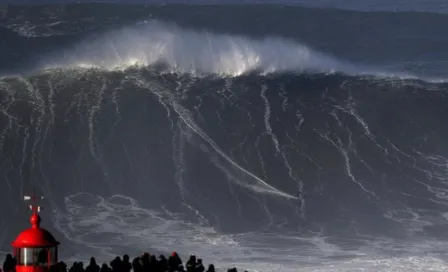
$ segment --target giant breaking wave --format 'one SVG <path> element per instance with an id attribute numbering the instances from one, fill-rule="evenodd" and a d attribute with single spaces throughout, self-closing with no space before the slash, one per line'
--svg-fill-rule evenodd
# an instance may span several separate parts
<path id="1" fill-rule="evenodd" d="M 290 39 L 275 37 L 256 38 L 183 28 L 160 21 L 147 21 L 138 24 L 91 33 L 82 40 L 37 56 L 32 55 L 20 65 L 33 67 L 20 75 L 6 75 L 0 79 L 0 166 L 2 207 L 20 207 L 17 198 L 32 187 L 37 187 L 49 198 L 47 216 L 52 220 L 46 225 L 64 241 L 62 256 L 75 259 L 98 255 L 107 259 L 119 250 L 131 253 L 149 248 L 165 252 L 176 246 L 183 253 L 195 252 L 221 265 L 231 262 L 245 269 L 254 266 L 261 271 L 295 271 L 298 262 L 325 272 L 324 262 L 352 267 L 375 260 L 385 267 L 393 266 L 390 255 L 407 261 L 424 251 L 432 257 L 444 248 L 442 228 L 445 224 L 447 211 L 447 149 L 444 143 L 448 133 L 444 119 L 447 114 L 447 83 L 422 80 L 408 74 L 367 65 L 358 65 L 315 50 L 310 46 Z M 13 219 L 7 224 L 0 224 L 2 249 L 7 250 L 6 237 L 10 237 L 18 226 L 23 227 L 21 208 L 2 208 L 3 213 Z M 433 266 L 443 266 L 438 260 L 430 259 Z"/>

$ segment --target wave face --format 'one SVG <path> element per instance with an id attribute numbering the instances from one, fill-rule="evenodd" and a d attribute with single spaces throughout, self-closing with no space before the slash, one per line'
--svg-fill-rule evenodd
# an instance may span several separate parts
<path id="1" fill-rule="evenodd" d="M 26 225 L 21 197 L 35 187 L 46 196 L 45 226 L 62 242 L 61 256 L 66 260 L 86 259 L 93 255 L 104 261 L 121 252 L 137 254 L 143 250 L 166 252 L 174 249 L 184 254 L 195 253 L 220 266 L 233 265 L 258 271 L 295 271 L 300 264 L 307 271 L 374 271 L 445 270 L 446 266 L 440 253 L 445 249 L 446 237 L 448 149 L 445 144 L 448 133 L 445 123 L 448 85 L 436 68 L 445 69 L 440 60 L 446 52 L 433 45 L 433 54 L 418 57 L 409 65 L 409 56 L 418 51 L 417 44 L 389 53 L 390 59 L 378 58 L 387 49 L 400 47 L 404 42 L 443 41 L 435 26 L 447 20 L 445 16 L 411 13 L 407 14 L 363 13 L 300 8 L 227 6 L 113 6 L 93 5 L 10 7 L 2 16 L 1 69 L 4 75 L 0 80 L 0 143 L 1 211 L 9 220 L 0 223 L 2 251 L 6 252 L 15 234 Z M 344 40 L 344 29 L 322 30 L 334 19 L 351 26 L 353 31 L 371 25 L 370 36 L 389 20 L 410 23 L 417 17 L 424 17 L 427 23 L 408 25 L 407 35 L 396 36 L 394 45 L 389 38 L 403 30 L 399 24 L 392 24 L 375 38 L 383 43 L 369 44 L 369 35 L 359 36 L 356 47 L 349 47 L 353 40 Z M 237 21 L 246 23 L 236 29 Z M 270 25 L 274 17 L 278 25 Z"/>

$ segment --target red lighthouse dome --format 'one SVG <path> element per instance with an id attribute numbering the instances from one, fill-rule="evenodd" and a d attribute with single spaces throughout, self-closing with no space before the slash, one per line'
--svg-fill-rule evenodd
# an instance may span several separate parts
<path id="1" fill-rule="evenodd" d="M 41 218 L 38 213 L 40 212 L 41 207 L 34 203 L 39 199 L 43 199 L 43 197 L 38 198 L 34 196 L 25 196 L 24 200 L 30 200 L 34 201 L 30 207 L 32 214 L 30 218 L 31 228 L 29 228 L 20 233 L 12 244 L 17 262 L 16 271 L 19 272 L 47 272 L 52 264 L 57 263 L 57 248 L 59 243 L 49 231 L 40 227 Z"/>

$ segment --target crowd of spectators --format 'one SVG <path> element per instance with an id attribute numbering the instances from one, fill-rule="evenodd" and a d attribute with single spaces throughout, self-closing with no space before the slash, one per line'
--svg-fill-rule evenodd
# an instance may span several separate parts
<path id="1" fill-rule="evenodd" d="M 203 263 L 202 259 L 198 258 L 194 255 L 191 255 L 185 265 L 179 255 L 174 251 L 168 259 L 163 255 L 157 257 L 148 253 L 145 253 L 140 256 L 135 258 L 131 261 L 129 255 L 124 255 L 122 258 L 118 256 L 108 264 L 104 262 L 100 267 L 93 256 L 91 259 L 89 264 L 85 267 L 83 262 L 74 262 L 70 268 L 63 262 L 59 262 L 50 266 L 49 272 L 131 272 L 131 270 L 134 272 L 215 272 L 215 268 L 213 264 L 211 264 L 206 268 Z M 16 272 L 16 259 L 10 254 L 8 254 L 3 264 L 3 271 L 0 269 L 1 272 Z M 237 268 L 231 268 L 226 270 L 229 272 L 237 272 Z"/>

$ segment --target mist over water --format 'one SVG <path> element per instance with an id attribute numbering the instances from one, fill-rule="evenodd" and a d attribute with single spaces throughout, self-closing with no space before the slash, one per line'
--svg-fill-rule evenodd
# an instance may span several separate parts
<path id="1" fill-rule="evenodd" d="M 214 34 L 206 31 L 198 32 L 181 28 L 155 21 L 150 21 L 139 25 L 120 29 L 101 35 L 96 35 L 88 38 L 83 42 L 64 52 L 62 60 L 56 60 L 54 66 L 59 67 L 95 67 L 109 70 L 124 69 L 134 65 L 145 66 L 164 63 L 171 72 L 202 74 L 215 74 L 229 76 L 236 76 L 253 71 L 265 73 L 288 71 L 301 72 L 305 71 L 316 72 L 338 72 L 357 73 L 363 68 L 353 66 L 315 51 L 304 45 L 298 44 L 290 40 L 272 37 L 256 40 L 240 36 Z M 60 52 L 55 53 L 60 56 Z"/>
<path id="2" fill-rule="evenodd" d="M 26 24 L 17 14 L 27 14 L 26 8 L 9 11 L 1 30 L 12 44 L 27 41 L 32 49 L 3 45 L 9 61 L 23 50 L 22 60 L 13 63 L 0 80 L 0 166 L 2 211 L 9 220 L 0 224 L 0 243 L 2 252 L 8 252 L 10 240 L 27 225 L 22 196 L 35 187 L 46 197 L 42 223 L 62 242 L 61 257 L 68 262 L 95 256 L 103 262 L 125 252 L 135 256 L 144 251 L 166 253 L 176 250 L 184 257 L 192 252 L 219 266 L 266 271 L 328 271 L 440 271 L 445 269 L 447 193 L 446 123 L 447 83 L 437 74 L 421 77 L 405 69 L 391 69 L 375 63 L 355 61 L 318 48 L 305 38 L 299 39 L 278 34 L 260 37 L 177 24 L 156 16 L 165 12 L 155 7 L 148 18 L 136 17 L 118 26 L 108 24 L 109 6 L 104 6 L 101 15 L 79 15 L 75 6 L 40 11 L 52 14 L 48 20 L 35 22 L 34 29 L 29 26 L 36 18 L 30 15 Z M 197 14 L 205 14 L 209 7 L 195 7 Z M 83 12 L 98 13 L 95 5 Z M 176 7 L 166 7 L 167 14 L 175 13 Z M 93 28 L 98 25 L 108 25 L 107 29 Z M 78 15 L 71 22 L 72 12 Z"/>

